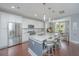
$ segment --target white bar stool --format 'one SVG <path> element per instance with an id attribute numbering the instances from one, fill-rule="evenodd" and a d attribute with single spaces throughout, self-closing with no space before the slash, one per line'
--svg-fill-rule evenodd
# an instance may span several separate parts
<path id="1" fill-rule="evenodd" d="M 50 57 L 52 51 L 53 54 L 52 50 L 53 50 L 54 43 L 52 39 L 50 40 L 46 40 L 48 41 L 44 44 L 47 46 L 47 52 Z"/>

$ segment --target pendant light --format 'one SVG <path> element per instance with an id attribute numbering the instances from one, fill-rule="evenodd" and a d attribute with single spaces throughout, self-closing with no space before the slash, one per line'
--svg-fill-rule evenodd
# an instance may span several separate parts
<path id="1" fill-rule="evenodd" d="M 45 35 L 47 31 L 46 26 L 46 12 L 45 11 L 46 3 L 43 3 L 43 15 L 44 27 L 44 33 Z"/>
<path id="2" fill-rule="evenodd" d="M 46 3 L 43 3 L 43 21 L 47 21 L 46 20 L 45 8 Z"/>
<path id="3" fill-rule="evenodd" d="M 48 21 L 51 22 L 51 13 L 50 15 L 51 11 L 51 8 L 48 8 L 49 12 L 49 16 Z"/>

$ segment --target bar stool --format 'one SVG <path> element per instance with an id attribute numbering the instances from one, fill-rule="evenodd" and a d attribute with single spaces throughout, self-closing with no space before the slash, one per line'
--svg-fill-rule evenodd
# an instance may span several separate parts
<path id="1" fill-rule="evenodd" d="M 49 40 L 48 39 L 45 45 L 47 46 L 47 53 L 50 57 L 51 53 L 53 53 L 52 51 L 54 48 L 54 42 Z"/>
<path id="2" fill-rule="evenodd" d="M 50 54 L 54 52 L 52 52 L 53 46 L 55 44 L 47 44 L 47 51 L 49 56 L 52 55 Z"/>

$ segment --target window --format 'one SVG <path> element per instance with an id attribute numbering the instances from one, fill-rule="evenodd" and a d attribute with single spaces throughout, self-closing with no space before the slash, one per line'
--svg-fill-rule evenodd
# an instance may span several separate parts
<path id="1" fill-rule="evenodd" d="M 55 25 L 55 32 L 57 32 L 64 33 L 65 31 L 65 23 L 63 22 L 56 22 Z"/>

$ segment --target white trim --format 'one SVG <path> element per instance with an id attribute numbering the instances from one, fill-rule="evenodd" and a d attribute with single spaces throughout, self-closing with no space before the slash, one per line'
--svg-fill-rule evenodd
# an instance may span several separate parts
<path id="1" fill-rule="evenodd" d="M 33 56 L 38 56 L 29 48 L 28 47 L 28 52 Z"/>
<path id="2" fill-rule="evenodd" d="M 65 18 L 58 19 L 56 20 L 51 21 L 53 22 L 58 22 L 65 21 L 69 21 L 69 18 L 71 17 L 67 17 Z"/>
<path id="3" fill-rule="evenodd" d="M 77 44 L 79 44 L 79 42 L 78 41 L 70 40 L 70 42 Z"/>

